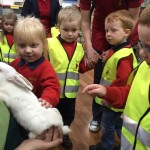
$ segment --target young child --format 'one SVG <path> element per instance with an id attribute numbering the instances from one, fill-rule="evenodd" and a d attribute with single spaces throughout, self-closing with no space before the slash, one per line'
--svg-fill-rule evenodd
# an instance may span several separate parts
<path id="1" fill-rule="evenodd" d="M 137 66 L 137 61 L 134 54 L 133 50 L 127 39 L 128 39 L 133 28 L 133 22 L 132 18 L 127 10 L 119 10 L 108 15 L 105 20 L 105 26 L 106 38 L 110 45 L 112 45 L 112 46 L 107 55 L 104 66 L 101 79 L 100 84 L 107 86 L 114 87 L 123 86 L 127 84 L 127 82 L 128 76 L 133 69 Z M 102 135 L 100 143 L 96 145 L 92 145 L 88 148 L 91 150 L 105 150 L 110 149 L 108 150 L 113 150 L 115 137 L 115 131 L 120 139 L 121 134 L 122 122 L 121 115 L 123 111 L 123 109 L 117 109 L 113 107 L 103 99 L 96 97 L 95 99 L 96 103 L 100 104 L 100 107 L 103 107 L 103 112 L 101 125 L 102 127 Z M 120 150 L 120 146 L 118 146 L 118 150 Z"/>
<path id="2" fill-rule="evenodd" d="M 149 99 L 150 91 L 150 5 L 148 5 L 142 12 L 139 18 L 138 25 L 138 31 L 140 42 L 140 48 L 141 46 L 140 55 L 141 53 L 144 60 L 144 61 L 139 64 L 139 66 L 134 69 L 131 73 L 129 77 L 128 84 L 124 86 L 118 87 L 109 87 L 95 84 L 89 85 L 83 90 L 83 93 L 87 91 L 90 95 L 95 96 L 95 95 L 102 98 L 106 99 L 108 103 L 117 108 L 124 108 L 123 115 L 123 123 L 121 137 L 121 149 L 124 150 L 146 150 L 150 149 L 150 97 Z"/>
<path id="3" fill-rule="evenodd" d="M 15 48 L 14 44 L 14 40 L 13 33 L 14 29 L 17 19 L 17 17 L 14 12 L 9 12 L 5 14 L 2 17 L 2 31 L 0 37 L 0 51 L 1 59 L 0 61 L 5 61 L 3 62 L 9 63 L 15 59 L 18 55 Z"/>
<path id="4" fill-rule="evenodd" d="M 43 26 L 40 22 L 39 19 L 32 17 L 25 17 L 27 18 L 22 18 L 18 21 L 14 30 L 14 39 L 17 50 L 20 56 L 20 57 L 15 59 L 11 64 L 16 70 L 31 82 L 33 86 L 33 90 L 34 94 L 38 97 L 40 102 L 41 102 L 41 105 L 47 108 L 50 107 L 54 107 L 58 104 L 59 100 L 60 92 L 60 86 L 55 72 L 52 66 L 49 61 L 45 59 L 44 54 L 47 58 L 48 47 L 46 38 L 46 34 Z"/>
<path id="5" fill-rule="evenodd" d="M 49 50 L 50 61 L 54 68 L 58 76 L 61 87 L 61 91 L 60 102 L 57 107 L 60 112 L 61 113 L 63 118 L 64 124 L 70 126 L 74 119 L 75 113 L 75 108 L 76 98 L 79 86 L 79 73 L 83 73 L 88 70 L 92 69 L 94 66 L 87 66 L 84 60 L 84 51 L 82 45 L 76 41 L 78 37 L 80 30 L 81 19 L 81 15 L 79 11 L 76 7 L 70 6 L 71 7 L 66 7 L 60 10 L 59 14 L 58 15 L 58 26 L 60 33 L 61 34 L 57 37 L 48 38 L 48 42 Z M 71 141 L 68 135 L 64 135 L 62 146 L 66 149 L 72 149 L 73 146 Z M 95 55 L 95 62 L 92 63 L 96 63 L 98 58 Z"/>

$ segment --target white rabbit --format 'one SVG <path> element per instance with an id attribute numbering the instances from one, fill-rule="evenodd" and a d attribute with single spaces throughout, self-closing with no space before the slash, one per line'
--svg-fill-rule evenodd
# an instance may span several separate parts
<path id="1" fill-rule="evenodd" d="M 38 101 L 37 97 L 33 94 L 32 90 L 32 86 L 30 82 L 20 74 L 12 67 L 5 63 L 1 62 L 0 63 L 0 100 L 4 101 L 7 106 L 11 111 L 14 116 L 19 123 L 21 125 L 26 129 L 30 131 L 29 138 L 33 138 L 38 135 L 39 135 L 45 130 L 51 127 L 52 126 L 57 126 L 62 128 L 64 134 L 66 134 L 70 132 L 70 130 L 68 126 L 63 126 L 62 116 L 60 115 L 59 111 L 55 108 L 50 108 L 46 109 L 46 108 L 41 106 L 41 105 Z"/>

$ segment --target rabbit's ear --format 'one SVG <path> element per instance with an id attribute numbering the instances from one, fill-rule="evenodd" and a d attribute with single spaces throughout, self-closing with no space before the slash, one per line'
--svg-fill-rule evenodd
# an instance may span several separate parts
<path id="1" fill-rule="evenodd" d="M 34 89 L 33 88 L 32 84 L 24 77 L 20 74 L 16 72 L 15 77 L 14 75 L 14 80 L 13 81 L 19 85 L 23 87 L 25 87 L 29 89 L 30 90 Z"/>

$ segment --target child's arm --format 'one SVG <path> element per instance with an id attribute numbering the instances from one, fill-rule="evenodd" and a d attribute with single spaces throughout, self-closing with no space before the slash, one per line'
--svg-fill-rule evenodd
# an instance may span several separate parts
<path id="1" fill-rule="evenodd" d="M 42 71 L 40 77 L 41 75 L 40 82 L 40 86 L 39 84 L 40 88 L 41 94 L 40 98 L 43 100 L 39 100 L 43 103 L 41 104 L 47 106 L 49 105 L 45 102 L 48 102 L 50 107 L 51 104 L 53 108 L 54 107 L 59 103 L 60 93 L 60 86 L 59 81 L 53 68 L 51 64 L 47 60 L 47 63 L 44 67 L 43 65 Z M 46 101 L 43 101 L 44 100 Z"/>
<path id="2" fill-rule="evenodd" d="M 83 89 L 82 93 L 86 93 L 86 92 L 92 96 L 93 97 L 97 96 L 106 100 L 108 104 L 109 104 L 116 108 L 124 108 L 127 98 L 130 88 L 130 85 L 129 85 L 122 87 L 107 87 L 100 85 L 96 84 L 92 84 L 87 86 Z"/>

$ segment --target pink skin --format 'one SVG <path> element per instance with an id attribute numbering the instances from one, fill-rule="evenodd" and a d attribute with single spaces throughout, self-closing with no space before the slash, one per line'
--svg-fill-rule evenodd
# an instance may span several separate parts
<path id="1" fill-rule="evenodd" d="M 150 64 L 150 38 L 149 34 L 150 36 L 150 31 L 149 27 L 143 25 L 139 25 L 138 28 L 139 38 L 143 46 L 143 47 L 140 51 L 140 56 L 146 61 L 149 66 Z"/>
<path id="2" fill-rule="evenodd" d="M 4 19 L 3 26 L 4 30 L 9 33 L 12 33 L 14 29 L 15 23 L 13 19 Z"/>
<path id="3" fill-rule="evenodd" d="M 105 26 L 106 38 L 109 44 L 112 45 L 117 45 L 125 41 L 128 37 L 130 33 L 130 30 L 128 29 L 124 29 L 122 26 L 120 21 L 116 21 L 114 22 L 105 22 Z"/>
<path id="4" fill-rule="evenodd" d="M 79 26 L 79 22 L 77 21 L 69 21 L 65 20 L 67 21 L 62 21 L 59 27 L 59 30 L 61 34 L 61 38 L 67 42 L 70 43 L 75 41 L 75 39 L 76 41 L 79 35 L 80 27 Z"/>

